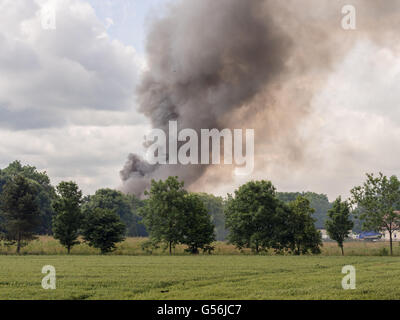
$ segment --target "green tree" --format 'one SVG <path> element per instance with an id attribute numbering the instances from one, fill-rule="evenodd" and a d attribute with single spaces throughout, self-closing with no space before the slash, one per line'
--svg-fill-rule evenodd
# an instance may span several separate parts
<path id="1" fill-rule="evenodd" d="M 221 241 L 225 240 L 228 234 L 228 232 L 225 227 L 225 217 L 224 212 L 225 202 L 223 198 L 215 196 L 211 194 L 203 193 L 198 193 L 198 195 L 205 205 L 215 227 L 216 240 Z"/>
<path id="2" fill-rule="evenodd" d="M 297 255 L 304 254 L 308 252 L 315 254 L 319 254 L 322 243 L 322 237 L 320 232 L 315 228 L 315 220 L 312 216 L 315 210 L 310 206 L 310 202 L 305 196 L 298 196 L 297 199 L 289 203 L 289 211 L 285 219 L 285 226 L 281 233 L 282 238 L 281 243 L 290 249 L 290 251 Z"/>
<path id="3" fill-rule="evenodd" d="M 387 231 L 389 233 L 390 241 L 390 252 L 393 256 L 393 232 L 400 229 L 400 216 L 397 210 L 399 209 L 400 203 L 400 182 L 397 177 L 393 175 L 389 178 L 380 173 L 377 177 L 372 174 L 366 174 L 367 179 L 362 186 L 354 187 L 351 191 L 352 196 L 351 203 L 363 209 L 359 217 L 363 220 L 363 228 L 373 230 L 377 232 Z"/>
<path id="4" fill-rule="evenodd" d="M 335 240 L 338 244 L 341 249 L 342 255 L 344 255 L 344 251 L 343 244 L 344 240 L 348 237 L 350 230 L 353 228 L 354 224 L 351 219 L 350 208 L 349 204 L 345 201 L 341 202 L 341 197 L 338 197 L 334 203 L 332 208 L 328 212 L 329 221 L 328 219 L 325 224 L 327 232 L 331 239 Z"/>
<path id="5" fill-rule="evenodd" d="M 62 245 L 66 247 L 69 255 L 72 246 L 80 243 L 78 240 L 79 232 L 83 218 L 81 209 L 82 197 L 82 193 L 76 183 L 72 182 L 61 182 L 57 187 L 57 197 L 53 205 L 56 214 L 53 219 L 53 228 L 54 238 L 59 240 Z"/>
<path id="6" fill-rule="evenodd" d="M 144 205 L 144 200 L 143 200 L 132 194 L 127 194 L 126 196 L 131 207 L 132 213 L 134 217 L 135 223 L 135 230 L 136 234 L 133 236 L 144 237 L 148 237 L 148 233 L 143 222 L 143 217 L 141 217 L 140 212 L 141 209 Z"/>
<path id="7" fill-rule="evenodd" d="M 124 234 L 125 236 L 126 227 L 114 210 L 98 208 L 93 209 L 84 211 L 85 219 L 83 231 L 84 240 L 91 246 L 100 249 L 102 254 L 104 254 L 113 251 L 116 243 L 121 242 L 125 239 Z"/>
<path id="8" fill-rule="evenodd" d="M 235 198 L 228 194 L 228 199 L 225 213 L 226 219 L 226 225 L 229 230 L 228 238 L 230 242 L 240 249 L 245 248 L 250 248 L 258 252 L 269 248 L 282 249 L 279 241 L 280 237 L 283 215 L 280 215 L 283 203 L 276 198 L 276 192 L 274 187 L 271 182 L 262 180 L 263 181 L 252 181 L 240 186 L 238 190 L 235 190 Z"/>
<path id="9" fill-rule="evenodd" d="M 51 204 L 55 197 L 55 188 L 50 184 L 50 180 L 46 172 L 38 172 L 34 166 L 25 165 L 23 166 L 20 161 L 14 161 L 5 168 L 0 171 L 0 194 L 2 191 L 3 186 L 15 176 L 19 175 L 24 177 L 36 185 L 38 194 L 37 195 L 40 214 L 40 222 L 35 229 L 35 233 L 40 234 L 52 234 L 52 219 L 54 215 L 54 211 Z"/>
<path id="10" fill-rule="evenodd" d="M 152 243 L 156 244 L 164 242 L 169 249 L 169 253 L 172 254 L 172 249 L 181 242 L 185 211 L 185 203 L 184 199 L 187 192 L 184 188 L 184 183 L 179 181 L 177 177 L 170 177 L 163 181 L 158 181 L 152 180 L 150 190 L 144 192 L 148 197 L 145 202 L 145 204 L 141 209 L 141 213 L 145 225 Z"/>
<path id="11" fill-rule="evenodd" d="M 293 201 L 294 201 L 300 196 L 301 196 L 309 200 L 311 208 L 316 209 L 312 217 L 316 219 L 315 223 L 316 227 L 320 229 L 324 228 L 325 222 L 327 219 L 327 213 L 329 209 L 331 209 L 332 205 L 329 201 L 327 195 L 323 194 L 318 194 L 314 192 L 280 192 L 276 194 L 280 200 L 288 204 Z"/>
<path id="12" fill-rule="evenodd" d="M 202 200 L 197 194 L 190 193 L 184 196 L 184 207 L 185 213 L 181 231 L 182 235 L 180 242 L 188 246 L 187 251 L 193 254 L 197 254 L 200 249 L 206 250 L 211 248 L 210 244 L 215 240 L 214 226 L 211 221 L 211 218 Z"/>
<path id="13" fill-rule="evenodd" d="M 85 200 L 84 207 L 93 210 L 94 208 L 98 208 L 114 210 L 122 220 L 126 226 L 126 236 L 139 236 L 138 228 L 139 218 L 134 212 L 133 204 L 140 200 L 133 199 L 134 196 L 130 196 L 126 195 L 119 191 L 105 188 L 97 190 L 94 195 L 88 196 Z"/>
<path id="14" fill-rule="evenodd" d="M 40 216 L 38 196 L 38 186 L 27 179 L 17 174 L 4 185 L 0 198 L 2 219 L 4 224 L 5 236 L 6 240 L 12 244 L 17 242 L 17 253 L 20 254 L 20 249 L 26 242 L 35 239 L 34 232 L 40 222 Z"/>

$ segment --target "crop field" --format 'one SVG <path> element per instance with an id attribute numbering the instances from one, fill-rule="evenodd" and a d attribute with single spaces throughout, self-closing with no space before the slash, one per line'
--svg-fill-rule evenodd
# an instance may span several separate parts
<path id="1" fill-rule="evenodd" d="M 260 256 L 244 255 L 150 256 L 46 255 L 42 256 L 28 255 L 23 256 L 4 255 L 0 257 L 0 299 L 180 299 L 367 299 L 400 299 L 400 257 L 378 257 L 354 256 L 350 257 L 328 256 Z M 40 284 L 44 276 L 41 272 L 43 265 L 53 265 L 56 270 L 56 290 L 44 290 Z M 353 265 L 356 269 L 356 290 L 343 290 L 341 283 L 344 276 L 341 272 L 344 265 Z"/>

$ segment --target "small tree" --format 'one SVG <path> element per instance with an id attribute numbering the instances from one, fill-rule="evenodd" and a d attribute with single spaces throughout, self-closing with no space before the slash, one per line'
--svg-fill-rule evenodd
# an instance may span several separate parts
<path id="1" fill-rule="evenodd" d="M 83 233 L 84 238 L 90 246 L 100 249 L 102 254 L 110 252 L 115 249 L 115 244 L 124 240 L 124 236 L 126 229 L 126 227 L 117 214 L 113 210 L 98 208 L 85 211 L 85 219 Z"/>
<path id="2" fill-rule="evenodd" d="M 315 220 L 312 216 L 315 210 L 310 205 L 310 201 L 306 198 L 300 195 L 296 200 L 289 203 L 289 213 L 286 219 L 286 230 L 282 230 L 281 234 L 283 237 L 282 244 L 288 243 L 287 245 L 293 253 L 297 255 L 304 254 L 310 251 L 312 254 L 320 254 L 320 247 L 322 244 L 322 240 L 321 233 L 315 228 Z"/>
<path id="3" fill-rule="evenodd" d="M 328 211 L 328 219 L 325 224 L 327 232 L 331 239 L 335 240 L 338 244 L 341 249 L 342 255 L 344 255 L 344 251 L 343 244 L 344 240 L 348 237 L 350 230 L 353 228 L 354 224 L 350 216 L 350 209 L 349 204 L 345 201 L 341 202 L 341 197 L 338 197 L 333 204 L 333 208 Z"/>
<path id="4" fill-rule="evenodd" d="M 72 246 L 81 243 L 77 240 L 83 217 L 81 210 L 82 194 L 77 184 L 73 182 L 61 182 L 57 187 L 57 198 L 53 204 L 54 209 L 56 213 L 55 217 L 53 219 L 53 228 L 54 238 L 58 239 L 62 245 L 66 247 L 69 255 Z"/>
<path id="5" fill-rule="evenodd" d="M 158 181 L 152 180 L 151 187 L 149 192 L 144 193 L 149 196 L 141 210 L 143 220 L 148 232 L 152 243 L 156 244 L 161 242 L 166 244 L 169 249 L 169 253 L 172 254 L 172 249 L 181 242 L 185 211 L 185 203 L 184 199 L 187 192 L 183 187 L 185 183 L 179 182 L 177 177 L 170 177 L 163 181 Z"/>
<path id="6" fill-rule="evenodd" d="M 40 221 L 40 213 L 38 201 L 38 189 L 34 183 L 19 175 L 16 175 L 4 185 L 0 200 L 1 206 L 1 212 L 3 220 L 6 240 L 12 244 L 17 243 L 17 252 L 19 255 L 22 245 L 26 242 L 35 239 L 34 232 L 35 228 L 37 228 Z"/>
<path id="7" fill-rule="evenodd" d="M 188 247 L 187 251 L 193 254 L 198 254 L 200 249 L 204 250 L 211 248 L 210 244 L 215 240 L 214 226 L 211 221 L 211 218 L 203 202 L 199 196 L 195 194 L 187 194 L 184 199 L 185 205 L 185 213 L 182 231 L 181 243 L 187 245 Z"/>
<path id="8" fill-rule="evenodd" d="M 362 186 L 357 186 L 351 190 L 352 198 L 352 204 L 362 208 L 362 212 L 358 217 L 363 220 L 363 229 L 369 229 L 380 232 L 384 231 L 388 231 L 390 239 L 390 254 L 393 255 L 393 232 L 400 229 L 400 214 L 395 210 L 398 210 L 400 205 L 400 182 L 396 176 L 392 176 L 388 178 L 381 173 L 376 177 L 372 174 L 366 174 L 367 179 Z"/>

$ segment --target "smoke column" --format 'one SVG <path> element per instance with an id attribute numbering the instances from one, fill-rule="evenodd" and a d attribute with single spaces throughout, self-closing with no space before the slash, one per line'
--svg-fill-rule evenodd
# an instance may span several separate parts
<path id="1" fill-rule="evenodd" d="M 171 5 L 166 15 L 153 21 L 147 40 L 147 57 L 149 69 L 144 73 L 137 91 L 139 110 L 150 119 L 153 127 L 162 129 L 168 134 L 168 122 L 175 119 L 178 123 L 178 129 L 191 128 L 196 130 L 218 128 L 256 128 L 256 161 L 264 165 L 263 157 L 267 149 L 289 162 L 301 164 L 302 152 L 298 145 L 304 145 L 296 133 L 297 127 L 310 112 L 309 103 L 315 92 L 321 87 L 335 62 L 339 61 L 359 36 L 376 32 L 367 24 L 372 15 L 386 16 L 388 7 L 381 8 L 374 2 L 360 2 L 366 17 L 363 32 L 344 32 L 340 25 L 342 1 L 322 1 L 214 0 L 180 0 Z M 185 181 L 185 185 L 193 189 L 198 188 L 207 172 L 212 176 L 212 183 L 228 182 L 232 175 L 226 167 L 214 169 L 203 165 L 170 165 L 152 166 L 135 154 L 131 154 L 121 172 L 123 191 L 141 195 L 152 179 L 164 179 L 170 175 L 177 176 Z"/>

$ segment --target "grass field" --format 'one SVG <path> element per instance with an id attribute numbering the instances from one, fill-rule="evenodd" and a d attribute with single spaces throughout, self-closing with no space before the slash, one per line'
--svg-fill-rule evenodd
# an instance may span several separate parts
<path id="1" fill-rule="evenodd" d="M 178 246 L 173 257 L 159 248 L 151 253 L 142 250 L 141 245 L 146 239 L 130 238 L 118 245 L 117 250 L 111 254 L 100 256 L 98 250 L 83 244 L 74 247 L 70 256 L 66 255 L 66 250 L 52 237 L 41 237 L 22 249 L 22 256 L 15 255 L 15 247 L 0 246 L 0 299 L 248 299 L 400 299 L 400 243 L 394 243 L 395 257 L 388 257 L 388 242 L 345 242 L 345 257 L 340 257 L 340 250 L 334 242 L 325 242 L 320 256 L 278 256 L 271 253 L 257 256 L 246 250 L 242 252 L 224 242 L 215 243 L 216 249 L 213 255 L 201 254 L 193 257 L 184 252 L 184 247 Z M 357 272 L 357 290 L 342 290 L 341 281 L 344 276 L 341 272 L 343 265 L 353 265 Z M 57 290 L 44 290 L 41 286 L 42 279 L 45 275 L 41 273 L 43 265 L 51 265 L 56 268 Z"/>
<path id="2" fill-rule="evenodd" d="M 345 242 L 345 254 L 348 256 L 382 256 L 389 255 L 389 242 L 374 242 L 352 241 L 350 242 Z M 66 255 L 66 249 L 60 245 L 58 241 L 51 237 L 45 236 L 41 236 L 36 240 L 31 242 L 26 246 L 21 249 L 21 254 L 42 255 Z M 127 238 L 125 241 L 117 245 L 117 249 L 110 255 L 166 255 L 169 253 L 161 249 L 153 250 L 151 253 L 142 249 L 142 243 L 148 239 L 140 238 Z M 215 250 L 213 254 L 218 255 L 249 255 L 254 254 L 249 250 L 238 251 L 235 247 L 224 242 L 215 242 Z M 83 243 L 72 248 L 71 253 L 74 255 L 95 255 L 99 254 L 99 250 L 91 247 Z M 337 256 L 342 254 L 335 242 L 325 242 L 322 248 L 321 256 Z M 4 255 L 15 254 L 16 246 L 8 246 L 0 245 L 0 255 Z M 177 246 L 174 252 L 175 255 L 189 255 L 183 251 L 185 246 Z M 400 242 L 394 242 L 394 256 L 400 256 Z M 269 254 L 273 254 L 271 251 Z"/>
<path id="3" fill-rule="evenodd" d="M 400 299 L 400 257 L 388 257 L 288 256 L 252 256 L 248 255 L 196 256 L 95 256 L 74 255 L 40 256 L 29 255 L 23 256 L 0 256 L 0 299 L 223 299 Z M 353 265 L 357 272 L 357 288 L 353 290 L 342 290 L 341 281 L 344 276 L 341 272 L 343 265 Z M 52 265 L 56 268 L 57 290 L 43 290 L 40 282 L 44 276 L 41 272 L 43 265 Z"/>

